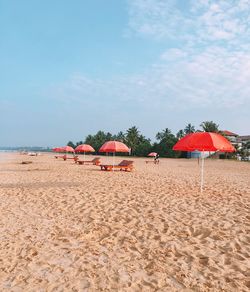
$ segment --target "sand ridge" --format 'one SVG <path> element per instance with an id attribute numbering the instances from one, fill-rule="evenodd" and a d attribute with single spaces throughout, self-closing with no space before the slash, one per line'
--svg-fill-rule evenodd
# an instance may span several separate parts
<path id="1" fill-rule="evenodd" d="M 116 172 L 101 172 L 98 167 L 76 165 L 71 161 L 62 161 L 54 159 L 52 155 L 43 155 L 39 157 L 28 157 L 34 162 L 29 165 L 18 164 L 24 158 L 12 153 L 0 166 L 0 291 L 186 291 L 248 291 L 250 287 L 250 188 L 250 164 L 231 161 L 205 161 L 205 190 L 203 194 L 199 194 L 199 167 L 196 160 L 182 160 L 162 159 L 159 165 L 144 164 L 146 159 L 133 158 L 136 170 L 132 173 Z M 102 161 L 110 161 L 105 156 Z"/>

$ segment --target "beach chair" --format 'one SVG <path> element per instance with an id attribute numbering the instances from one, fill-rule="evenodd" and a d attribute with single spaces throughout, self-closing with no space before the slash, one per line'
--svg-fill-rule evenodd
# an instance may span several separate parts
<path id="1" fill-rule="evenodd" d="M 69 160 L 72 159 L 76 162 L 78 160 L 78 156 L 69 157 L 66 155 L 62 155 L 64 156 L 55 156 L 56 160 L 57 158 L 61 158 L 65 161 L 69 159 Z"/>
<path id="2" fill-rule="evenodd" d="M 68 159 L 67 158 L 67 156 L 65 155 L 56 155 L 55 157 L 56 159 L 61 158 L 64 160 Z"/>
<path id="3" fill-rule="evenodd" d="M 88 165 L 98 165 L 96 166 L 100 165 L 100 159 L 101 158 L 97 157 L 93 159 L 88 161 L 84 160 L 79 160 L 79 159 L 76 161 L 74 162 L 79 164 L 81 165 L 85 165 L 83 164 Z"/>
<path id="4" fill-rule="evenodd" d="M 71 159 L 75 161 L 75 162 L 78 161 L 79 157 L 78 159 L 78 156 L 74 156 L 72 157 L 66 157 L 65 161 L 66 160 Z"/>
<path id="5" fill-rule="evenodd" d="M 116 169 L 122 171 L 132 171 L 134 167 L 133 166 L 134 161 L 126 160 L 121 161 L 118 165 L 106 165 L 108 164 L 104 165 L 105 164 L 101 165 L 100 164 L 101 170 L 107 171 L 110 171 Z"/>

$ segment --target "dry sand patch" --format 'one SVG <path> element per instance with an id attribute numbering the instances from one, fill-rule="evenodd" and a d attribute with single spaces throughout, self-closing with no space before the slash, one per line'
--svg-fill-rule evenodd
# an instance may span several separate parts
<path id="1" fill-rule="evenodd" d="M 13 155 L 0 166 L 0 286 L 1 290 L 24 291 L 176 291 L 189 288 L 198 291 L 248 291 L 250 287 L 250 199 L 249 181 L 250 171 L 250 164 L 231 161 L 207 161 L 205 172 L 205 193 L 199 194 L 199 169 L 197 161 L 162 159 L 160 165 L 145 164 L 145 159 L 135 159 L 135 171 L 131 173 L 117 172 L 101 172 L 98 167 L 76 165 L 71 161 L 59 161 L 48 155 L 32 158 L 33 163 L 29 165 L 19 165 L 19 155 Z"/>

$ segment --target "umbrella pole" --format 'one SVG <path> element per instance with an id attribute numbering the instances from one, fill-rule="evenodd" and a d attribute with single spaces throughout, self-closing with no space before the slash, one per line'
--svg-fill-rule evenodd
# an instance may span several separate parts
<path id="1" fill-rule="evenodd" d="M 202 151 L 201 164 L 201 182 L 200 191 L 202 194 L 203 190 L 204 178 L 204 151 Z"/>
<path id="2" fill-rule="evenodd" d="M 115 159 L 115 152 L 113 152 L 113 166 L 112 170 L 114 171 Z"/>
<path id="3" fill-rule="evenodd" d="M 84 159 L 83 159 L 85 162 L 85 150 L 84 153 Z"/>

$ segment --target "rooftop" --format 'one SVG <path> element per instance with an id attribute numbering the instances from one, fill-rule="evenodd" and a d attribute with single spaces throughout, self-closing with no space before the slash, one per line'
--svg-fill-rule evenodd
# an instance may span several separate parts
<path id="1" fill-rule="evenodd" d="M 222 133 L 222 134 L 226 136 L 235 136 L 235 137 L 239 135 L 227 130 L 224 130 L 220 132 Z"/>

